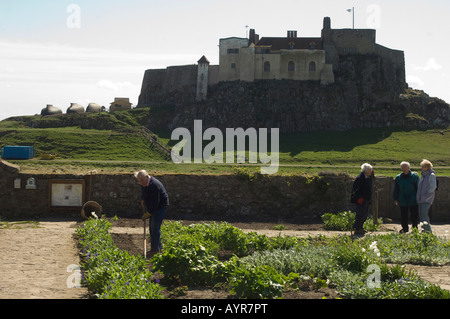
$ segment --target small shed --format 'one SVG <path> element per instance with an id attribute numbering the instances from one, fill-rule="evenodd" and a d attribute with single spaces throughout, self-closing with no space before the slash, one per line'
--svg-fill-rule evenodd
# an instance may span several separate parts
<path id="1" fill-rule="evenodd" d="M 129 100 L 129 98 L 115 98 L 115 102 L 111 102 L 110 108 L 110 112 L 126 110 L 130 110 L 132 105 Z"/>

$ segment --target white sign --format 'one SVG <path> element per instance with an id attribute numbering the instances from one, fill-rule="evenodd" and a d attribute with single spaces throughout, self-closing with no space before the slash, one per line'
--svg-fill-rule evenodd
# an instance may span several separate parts
<path id="1" fill-rule="evenodd" d="M 72 207 L 81 207 L 83 204 L 83 184 L 73 184 L 53 183 L 51 186 L 51 206 Z"/>

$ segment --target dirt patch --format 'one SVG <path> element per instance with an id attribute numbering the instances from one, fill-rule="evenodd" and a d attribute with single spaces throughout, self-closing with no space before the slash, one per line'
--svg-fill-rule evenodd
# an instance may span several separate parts
<path id="1" fill-rule="evenodd" d="M 282 222 L 278 223 L 272 222 L 254 222 L 250 221 L 246 222 L 238 221 L 229 221 L 228 223 L 238 228 L 242 229 L 265 230 L 280 230 L 303 231 L 308 231 L 312 230 L 317 231 L 325 231 L 322 223 L 313 223 L 299 224 L 288 222 Z M 109 219 L 113 227 L 141 228 L 143 227 L 143 221 L 138 218 L 121 218 L 116 221 Z M 188 220 L 184 219 L 179 221 L 184 225 L 187 225 L 201 223 L 205 223 L 218 222 L 220 221 L 208 220 Z M 164 222 L 170 222 L 178 220 L 165 219 Z"/>

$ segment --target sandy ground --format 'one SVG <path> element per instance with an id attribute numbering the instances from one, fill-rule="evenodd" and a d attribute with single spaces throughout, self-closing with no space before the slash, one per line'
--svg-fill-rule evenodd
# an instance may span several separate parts
<path id="1" fill-rule="evenodd" d="M 18 224 L 9 229 L 0 229 L 0 245 L 1 249 L 0 268 L 0 299 L 78 299 L 87 297 L 87 288 L 68 288 L 68 279 L 70 287 L 77 283 L 76 272 L 67 268 L 71 265 L 79 265 L 80 261 L 76 244 L 73 235 L 76 229 L 76 222 L 61 221 L 41 222 L 36 226 Z"/>
<path id="2" fill-rule="evenodd" d="M 70 288 L 76 281 L 76 272 L 67 268 L 71 265 L 79 265 L 80 261 L 74 237 L 76 226 L 76 221 L 40 221 L 38 226 L 32 224 L 18 225 L 8 228 L 0 228 L 0 245 L 1 249 L 0 268 L 0 299 L 73 299 L 88 298 L 87 288 Z M 422 278 L 431 282 L 438 284 L 445 289 L 450 289 L 450 266 L 439 267 L 409 266 L 417 270 Z M 284 230 L 256 229 L 257 232 L 272 236 L 284 235 L 297 236 L 316 236 L 320 234 L 330 236 L 344 233 L 315 230 Z M 142 234 L 142 227 L 113 227 L 111 232 L 117 234 Z M 433 225 L 433 231 L 439 236 L 445 236 L 450 229 L 450 225 Z M 399 225 L 391 224 L 392 230 L 399 230 Z M 244 231 L 255 231 L 254 229 L 244 229 Z"/>

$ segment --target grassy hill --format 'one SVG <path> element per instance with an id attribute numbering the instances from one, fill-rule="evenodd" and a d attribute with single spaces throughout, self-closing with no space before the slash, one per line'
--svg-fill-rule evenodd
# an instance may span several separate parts
<path id="1" fill-rule="evenodd" d="M 132 160 L 145 161 L 150 159 L 156 161 L 161 161 L 165 159 L 144 136 L 134 133 L 120 133 L 108 130 L 103 131 L 95 130 L 83 130 L 71 127 L 69 128 L 25 129 L 10 132 L 1 137 L 0 146 L 9 145 L 27 145 L 34 146 L 37 155 L 44 153 L 56 153 L 60 159 L 89 160 L 98 160 L 102 161 L 113 160 Z"/>
<path id="2" fill-rule="evenodd" d="M 136 110 L 111 113 L 72 115 L 63 115 L 51 117 L 32 116 L 11 118 L 0 122 L 0 148 L 6 145 L 33 145 L 38 156 L 43 153 L 57 153 L 58 160 L 46 161 L 37 158 L 26 161 L 11 161 L 21 166 L 23 170 L 44 172 L 49 170 L 66 172 L 83 171 L 94 169 L 112 172 L 131 172 L 142 167 L 147 167 L 149 171 L 159 171 L 179 173 L 206 173 L 210 174 L 235 173 L 237 165 L 173 164 L 162 151 L 155 147 L 150 138 L 140 128 L 145 125 L 148 109 L 134 109 Z M 438 129 L 421 131 L 415 130 L 406 131 L 386 128 L 382 129 L 361 129 L 342 132 L 302 132 L 280 135 L 280 174 L 316 173 L 322 171 L 336 171 L 354 174 L 359 173 L 359 166 L 366 161 L 375 164 L 377 174 L 392 176 L 399 172 L 399 163 L 404 160 L 409 161 L 417 169 L 421 160 L 426 158 L 433 162 L 439 175 L 450 175 L 450 129 L 442 130 Z M 159 141 L 171 146 L 175 145 L 178 141 L 170 141 L 170 131 L 155 132 Z M 258 165 L 250 166 L 250 170 L 257 170 Z"/>

